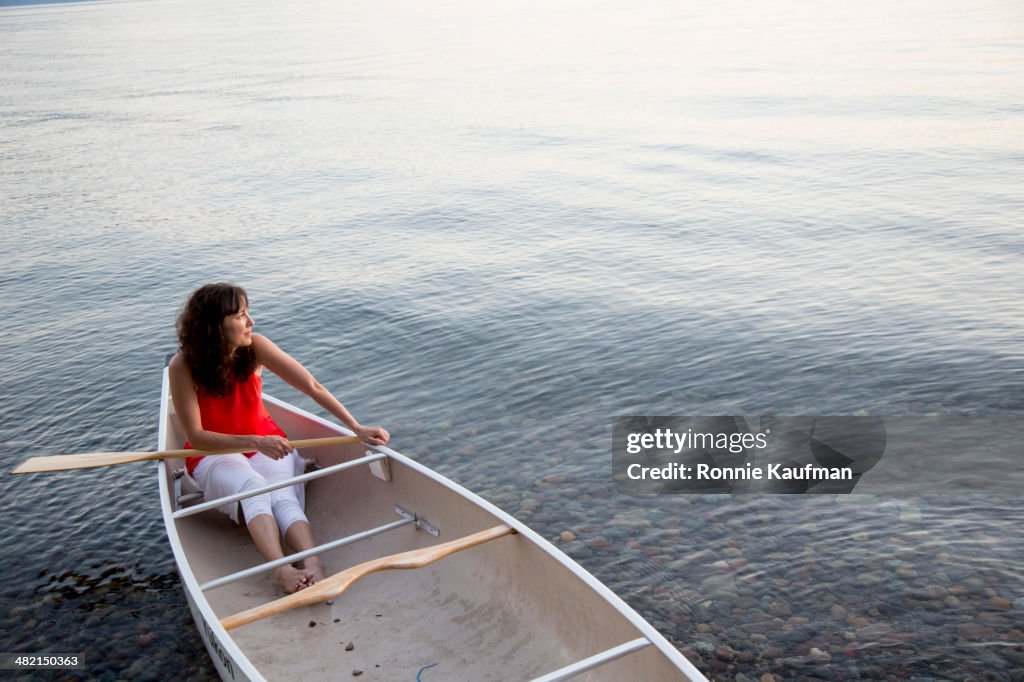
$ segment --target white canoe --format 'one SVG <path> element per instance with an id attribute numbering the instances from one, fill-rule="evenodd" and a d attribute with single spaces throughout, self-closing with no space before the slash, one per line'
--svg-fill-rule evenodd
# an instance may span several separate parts
<path id="1" fill-rule="evenodd" d="M 159 462 L 159 485 L 164 521 L 193 617 L 222 680 L 348 679 L 371 680 L 496 680 L 705 680 L 704 676 L 646 621 L 584 569 L 516 519 L 444 477 L 390 449 L 356 444 L 315 448 L 302 453 L 320 466 L 307 483 L 306 509 L 329 574 L 382 557 L 441 544 L 503 524 L 516 531 L 413 570 L 386 570 L 359 579 L 334 601 L 296 608 L 228 630 L 221 622 L 225 618 L 277 600 L 283 596 L 245 529 L 236 527 L 197 492 L 190 495 L 183 459 Z M 333 423 L 265 395 L 268 410 L 292 440 L 350 434 Z M 158 450 L 179 449 L 185 441 L 173 410 L 164 369 Z"/>

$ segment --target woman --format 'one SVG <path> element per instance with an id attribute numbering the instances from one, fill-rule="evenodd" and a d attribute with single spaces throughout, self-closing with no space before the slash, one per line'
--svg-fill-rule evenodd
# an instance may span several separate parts
<path id="1" fill-rule="evenodd" d="M 200 449 L 238 448 L 239 454 L 187 458 L 186 467 L 200 485 L 207 499 L 215 499 L 289 478 L 303 471 L 305 464 L 265 408 L 262 399 L 262 368 L 266 368 L 311 398 L 369 444 L 386 444 L 390 434 L 381 426 L 363 426 L 309 371 L 265 337 L 252 332 L 254 322 L 249 313 L 247 293 L 240 287 L 222 283 L 206 285 L 193 292 L 176 322 L 180 349 L 168 364 L 174 408 L 189 442 L 185 446 Z M 298 484 L 241 500 L 241 507 L 247 527 L 261 553 L 270 561 L 284 557 L 280 536 L 298 553 L 314 547 L 311 528 L 304 512 L 304 486 Z M 324 568 L 318 556 L 305 558 L 302 570 L 287 564 L 274 570 L 276 580 L 289 593 L 308 587 L 324 577 Z M 219 509 L 238 522 L 238 504 L 228 504 Z"/>

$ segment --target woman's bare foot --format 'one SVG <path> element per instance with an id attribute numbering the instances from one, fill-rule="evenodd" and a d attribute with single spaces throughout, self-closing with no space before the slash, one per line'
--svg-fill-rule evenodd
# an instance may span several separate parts
<path id="1" fill-rule="evenodd" d="M 289 564 L 274 569 L 274 574 L 276 579 L 279 584 L 286 592 L 290 594 L 310 586 L 315 582 L 313 573 L 305 569 L 297 569 Z"/>
<path id="2" fill-rule="evenodd" d="M 321 561 L 318 557 L 309 557 L 304 560 L 303 564 L 307 572 L 311 573 L 313 577 L 310 584 L 314 584 L 324 579 L 325 575 L 323 563 Z"/>

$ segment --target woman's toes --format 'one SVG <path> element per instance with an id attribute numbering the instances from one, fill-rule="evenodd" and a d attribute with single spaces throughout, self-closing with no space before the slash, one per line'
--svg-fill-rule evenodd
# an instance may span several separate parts
<path id="1" fill-rule="evenodd" d="M 289 594 L 305 588 L 312 584 L 310 581 L 311 575 L 308 571 L 301 571 L 289 565 L 275 569 L 275 576 L 279 585 Z"/>
<path id="2" fill-rule="evenodd" d="M 315 557 L 310 557 L 305 560 L 304 565 L 307 572 L 311 577 L 311 585 L 324 579 L 325 575 L 324 571 L 324 567 L 321 561 Z"/>

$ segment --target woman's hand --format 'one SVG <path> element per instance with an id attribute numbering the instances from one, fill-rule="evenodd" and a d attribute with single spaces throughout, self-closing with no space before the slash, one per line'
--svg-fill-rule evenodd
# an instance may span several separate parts
<path id="1" fill-rule="evenodd" d="M 355 434 L 362 439 L 363 442 L 374 445 L 384 445 L 389 441 L 390 436 L 387 430 L 380 426 L 360 426 L 354 429 Z"/>
<path id="2" fill-rule="evenodd" d="M 289 442 L 284 438 L 274 435 L 256 437 L 256 449 L 263 454 L 272 459 L 277 460 L 287 456 L 293 448 Z"/>

